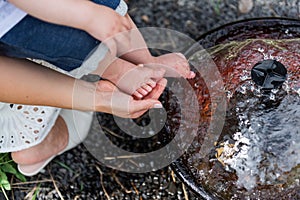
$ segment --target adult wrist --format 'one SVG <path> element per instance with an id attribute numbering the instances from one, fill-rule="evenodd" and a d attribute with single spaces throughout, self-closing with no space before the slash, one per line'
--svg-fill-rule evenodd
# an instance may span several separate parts
<path id="1" fill-rule="evenodd" d="M 78 110 L 89 111 L 95 111 L 95 97 L 97 86 L 97 84 L 92 82 L 89 82 L 82 80 L 75 79 L 74 86 L 72 96 L 72 109 Z"/>

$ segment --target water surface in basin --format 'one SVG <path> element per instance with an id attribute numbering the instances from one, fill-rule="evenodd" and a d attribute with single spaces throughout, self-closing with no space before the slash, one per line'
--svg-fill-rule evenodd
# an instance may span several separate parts
<path id="1" fill-rule="evenodd" d="M 222 75 L 225 85 L 224 90 L 227 94 L 229 108 L 228 109 L 224 128 L 219 139 L 211 149 L 211 153 L 202 159 L 199 153 L 205 132 L 211 116 L 209 110 L 211 110 L 209 96 L 198 96 L 199 101 L 202 105 L 202 114 L 199 126 L 198 136 L 191 146 L 188 153 L 184 158 L 186 165 L 190 166 L 199 183 L 210 192 L 224 199 L 238 199 L 246 197 L 250 199 L 273 199 L 284 198 L 288 199 L 292 196 L 299 195 L 300 165 L 300 158 L 298 154 L 300 150 L 300 85 L 299 81 L 300 75 L 300 39 L 286 39 L 282 40 L 262 39 L 250 39 L 243 41 L 226 43 L 207 49 Z M 257 86 L 253 82 L 250 75 L 252 67 L 258 62 L 267 59 L 274 59 L 285 65 L 288 71 L 288 79 L 281 88 L 265 93 Z M 203 86 L 203 80 L 200 78 L 191 83 L 201 87 L 196 88 L 198 94 L 207 94 L 207 88 Z M 191 60 L 196 60 L 201 53 L 197 52 Z"/>

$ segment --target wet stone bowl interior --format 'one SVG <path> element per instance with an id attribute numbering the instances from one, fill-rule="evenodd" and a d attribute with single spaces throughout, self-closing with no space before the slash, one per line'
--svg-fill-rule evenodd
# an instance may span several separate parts
<path id="1" fill-rule="evenodd" d="M 199 73 L 190 83 L 197 95 L 201 114 L 199 125 L 198 133 L 186 154 L 172 164 L 172 168 L 186 185 L 200 197 L 207 199 L 300 199 L 300 160 L 298 154 L 300 150 L 300 85 L 299 81 L 300 75 L 300 21 L 291 19 L 266 18 L 264 19 L 255 19 L 233 23 L 220 27 L 205 34 L 199 38 L 199 42 L 211 56 L 222 76 L 228 105 L 224 126 L 219 138 L 211 147 L 210 153 L 204 157 L 199 154 L 203 141 L 207 133 L 213 110 L 207 86 Z M 277 60 L 287 68 L 287 79 L 282 86 L 272 90 L 264 91 L 251 80 L 251 70 L 256 64 L 266 60 Z M 197 48 L 192 48 L 186 52 L 192 61 L 197 53 Z M 176 132 L 176 125 L 171 124 L 170 132 Z"/>

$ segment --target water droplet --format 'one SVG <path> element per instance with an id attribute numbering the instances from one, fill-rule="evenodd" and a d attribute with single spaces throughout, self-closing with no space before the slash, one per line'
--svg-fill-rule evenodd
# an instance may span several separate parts
<path id="1" fill-rule="evenodd" d="M 285 34 L 289 34 L 289 29 L 286 29 L 285 32 Z"/>
<path id="2" fill-rule="evenodd" d="M 300 89 L 299 87 L 296 91 L 300 97 Z"/>
<path id="3" fill-rule="evenodd" d="M 273 89 L 272 88 L 271 93 L 276 94 L 279 92 L 279 89 Z"/>
<path id="4" fill-rule="evenodd" d="M 226 95 L 229 100 L 232 96 L 233 95 L 231 91 L 226 91 Z"/>
<path id="5" fill-rule="evenodd" d="M 274 94 L 272 92 L 270 95 L 270 99 L 271 101 L 275 101 L 275 99 L 276 99 Z"/>
<path id="6" fill-rule="evenodd" d="M 258 51 L 262 53 L 264 52 L 264 49 L 260 47 L 259 49 L 258 47 Z"/>
<path id="7" fill-rule="evenodd" d="M 247 88 L 246 86 L 241 86 L 241 91 L 239 91 L 243 94 L 246 94 Z"/>
<path id="8" fill-rule="evenodd" d="M 240 78 L 241 81 L 245 81 L 249 79 L 250 79 L 250 77 L 246 75 L 242 76 Z"/>
<path id="9" fill-rule="evenodd" d="M 148 133 L 150 134 L 148 135 L 155 135 L 155 132 L 152 130 L 151 129 Z"/>

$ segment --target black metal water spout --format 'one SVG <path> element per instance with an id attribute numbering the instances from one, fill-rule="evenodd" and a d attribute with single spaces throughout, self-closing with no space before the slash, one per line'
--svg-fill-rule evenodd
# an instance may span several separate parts
<path id="1" fill-rule="evenodd" d="M 287 78 L 287 70 L 283 64 L 275 60 L 266 60 L 256 63 L 251 71 L 251 75 L 252 79 L 257 85 L 261 86 L 263 90 L 267 91 L 278 88 L 282 85 Z"/>

